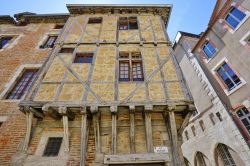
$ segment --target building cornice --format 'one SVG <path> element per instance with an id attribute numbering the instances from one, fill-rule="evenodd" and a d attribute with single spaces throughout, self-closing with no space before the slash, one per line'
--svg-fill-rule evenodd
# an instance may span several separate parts
<path id="1" fill-rule="evenodd" d="M 71 15 L 72 14 L 110 14 L 108 13 L 115 14 L 132 14 L 149 13 L 161 16 L 162 17 L 165 24 L 166 26 L 168 23 L 172 8 L 172 5 L 168 4 L 95 4 L 68 4 L 66 5 Z"/>

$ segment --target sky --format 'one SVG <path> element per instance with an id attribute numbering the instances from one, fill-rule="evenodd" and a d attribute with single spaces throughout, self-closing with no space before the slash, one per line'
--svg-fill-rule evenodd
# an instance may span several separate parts
<path id="1" fill-rule="evenodd" d="M 82 0 L 1 0 L 0 11 L 0 15 L 9 15 L 13 16 L 14 14 L 27 11 L 32 12 L 39 14 L 58 13 L 67 13 L 66 4 L 172 4 L 173 7 L 168 26 L 167 31 L 171 41 L 173 41 L 178 31 L 183 31 L 196 34 L 199 34 L 204 31 L 207 27 L 211 14 L 217 0 L 142 0 Z"/>

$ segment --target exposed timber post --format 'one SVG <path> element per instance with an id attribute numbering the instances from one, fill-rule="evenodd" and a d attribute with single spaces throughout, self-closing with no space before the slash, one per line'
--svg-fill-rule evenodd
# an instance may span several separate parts
<path id="1" fill-rule="evenodd" d="M 112 154 L 116 154 L 117 144 L 117 106 L 111 106 L 110 108 L 112 119 L 112 141 L 111 152 Z"/>
<path id="2" fill-rule="evenodd" d="M 97 153 L 101 153 L 101 148 L 100 133 L 100 129 L 99 120 L 100 114 L 98 110 L 98 107 L 96 106 L 92 106 L 91 105 L 90 110 L 93 116 L 93 124 L 94 128 L 95 142 L 96 151 Z"/>
<path id="3" fill-rule="evenodd" d="M 82 116 L 81 127 L 81 146 L 80 161 L 80 166 L 85 166 L 86 153 L 87 147 L 87 126 L 88 128 L 87 123 L 87 118 L 86 107 L 82 108 L 81 108 L 80 112 Z"/>
<path id="4" fill-rule="evenodd" d="M 135 107 L 134 105 L 130 105 L 129 107 L 130 117 L 130 153 L 133 154 L 135 153 Z"/>
<path id="5" fill-rule="evenodd" d="M 152 153 L 153 151 L 152 133 L 151 115 L 151 113 L 153 110 L 153 106 L 151 105 L 145 105 L 144 111 L 145 115 L 145 121 L 146 135 L 147 149 L 148 153 Z"/>
<path id="6" fill-rule="evenodd" d="M 24 109 L 26 116 L 26 124 L 27 128 L 26 129 L 26 133 L 22 149 L 22 151 L 25 151 L 25 153 L 28 149 L 28 147 L 31 135 L 32 122 L 33 118 L 33 114 L 30 110 L 30 107 L 24 107 Z"/>
<path id="7" fill-rule="evenodd" d="M 178 145 L 178 138 L 176 124 L 174 111 L 176 108 L 176 106 L 168 106 L 167 110 L 164 113 L 164 115 L 168 132 L 172 145 L 172 156 L 174 163 L 175 166 L 182 166 L 181 154 L 179 154 Z"/>
<path id="8" fill-rule="evenodd" d="M 59 113 L 62 115 L 63 119 L 64 137 L 63 135 L 64 140 L 65 150 L 65 151 L 69 151 L 69 140 L 68 125 L 68 120 L 67 111 L 67 107 L 59 107 Z"/>

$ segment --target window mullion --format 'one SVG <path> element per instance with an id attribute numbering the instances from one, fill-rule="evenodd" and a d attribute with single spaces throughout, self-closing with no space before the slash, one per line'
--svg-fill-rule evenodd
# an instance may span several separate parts
<path id="1" fill-rule="evenodd" d="M 129 67 L 130 79 L 129 77 L 130 81 L 133 81 L 133 70 L 132 61 L 132 57 L 130 56 L 132 56 L 130 52 L 129 55 Z"/>

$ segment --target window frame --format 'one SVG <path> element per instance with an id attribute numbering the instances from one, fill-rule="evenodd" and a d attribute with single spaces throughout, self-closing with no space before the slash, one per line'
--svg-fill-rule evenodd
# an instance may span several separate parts
<path id="1" fill-rule="evenodd" d="M 138 30 L 139 28 L 138 24 L 138 20 L 137 16 L 127 16 L 123 17 L 119 17 L 118 22 L 118 28 L 116 28 L 120 31 L 125 30 Z M 131 25 L 132 19 L 136 18 L 134 19 L 136 19 L 136 26 L 135 28 Z M 122 20 L 120 19 L 125 19 L 122 21 L 127 22 L 124 24 L 127 24 L 122 26 L 126 26 L 126 28 L 122 28 L 121 30 L 121 24 Z"/>
<path id="2" fill-rule="evenodd" d="M 9 46 L 11 42 L 12 42 L 14 38 L 14 36 L 6 35 L 7 36 L 4 35 L 2 36 L 0 36 L 0 50 L 4 49 L 4 48 L 8 47 L 8 44 Z M 3 45 L 2 44 L 3 38 L 6 38 L 8 39 L 8 42 Z M 9 38 L 10 38 L 10 39 L 9 40 Z M 6 40 L 7 39 L 5 39 L 5 40 Z"/>
<path id="3" fill-rule="evenodd" d="M 101 17 L 91 17 L 88 19 L 88 23 L 86 24 L 102 24 L 103 20 L 103 18 Z"/>
<path id="4" fill-rule="evenodd" d="M 225 57 L 223 58 L 212 68 L 211 73 L 213 74 L 215 78 L 218 82 L 224 91 L 224 93 L 228 96 L 230 95 L 239 89 L 246 84 L 246 82 L 234 69 Z M 228 66 L 234 73 L 239 79 L 242 82 L 233 88 L 231 89 L 230 90 L 227 86 L 217 71 L 218 71 L 219 68 L 224 64 L 226 63 Z"/>
<path id="5" fill-rule="evenodd" d="M 207 60 L 212 60 L 210 59 L 214 58 L 218 51 L 217 49 L 211 41 L 207 40 L 206 40 L 202 46 L 202 50 L 204 54 L 205 55 Z M 211 57 L 208 55 L 204 49 L 204 48 L 208 48 L 206 49 L 212 54 Z M 208 45 L 210 45 L 214 50 L 214 52 L 212 52 L 212 49 L 211 51 Z"/>
<path id="6" fill-rule="evenodd" d="M 24 70 L 20 77 L 16 82 L 14 86 L 10 90 L 7 94 L 6 96 L 6 100 L 19 100 L 23 98 L 28 92 L 28 91 L 31 87 L 32 85 L 35 81 L 37 77 L 38 73 L 38 69 L 24 69 Z M 24 82 L 25 77 L 28 72 L 32 72 L 31 76 L 29 78 L 28 76 L 28 81 L 26 82 L 24 86 L 21 90 L 21 92 L 16 95 L 18 95 L 17 98 L 10 98 L 17 87 L 19 86 L 21 87 L 22 86 L 22 82 Z M 21 82 L 21 86 L 20 85 Z"/>
<path id="7" fill-rule="evenodd" d="M 119 65 L 119 70 L 118 74 L 119 78 L 119 82 L 144 82 L 144 76 L 143 61 L 142 57 L 141 52 L 137 51 L 133 52 L 121 51 L 119 53 L 119 59 L 118 57 Z M 124 63 L 128 64 L 128 80 L 121 80 L 124 79 L 126 78 L 121 78 L 121 64 Z M 134 64 L 140 64 L 140 69 L 141 77 L 143 78 L 134 78 L 134 75 L 133 70 Z M 127 58 L 122 57 L 121 53 L 122 54 L 128 54 L 122 56 L 127 56 Z M 135 75 L 138 77 L 138 74 Z M 139 80 L 136 80 L 137 79 Z"/>
<path id="8" fill-rule="evenodd" d="M 63 28 L 65 24 L 56 24 L 53 29 L 58 30 L 64 29 Z"/>
<path id="9" fill-rule="evenodd" d="M 41 49 L 52 49 L 54 47 L 55 43 L 56 42 L 58 38 L 58 34 L 48 34 L 46 38 L 43 43 L 38 47 Z M 52 44 L 49 45 L 48 43 L 51 37 L 55 38 Z"/>
<path id="10" fill-rule="evenodd" d="M 78 54 L 77 52 L 73 61 L 74 64 L 92 64 L 93 63 L 94 53 L 92 52 L 78 52 Z M 76 60 L 80 57 L 82 57 L 83 58 L 83 62 L 79 62 Z M 90 63 L 88 59 L 86 59 L 84 61 L 84 58 L 89 58 L 87 57 L 91 57 L 91 61 Z"/>
<path id="11" fill-rule="evenodd" d="M 227 24 L 228 26 L 229 24 L 229 26 L 232 30 L 236 30 L 241 24 L 247 16 L 247 15 L 246 13 L 242 11 L 238 8 L 235 6 L 231 6 L 231 7 L 227 13 L 224 19 Z M 231 13 L 234 9 L 238 10 L 240 12 L 245 15 L 241 20 Z M 227 19 L 229 16 L 234 19 L 234 21 L 238 22 L 238 23 L 235 28 L 232 24 L 229 23 Z"/>
<path id="12" fill-rule="evenodd" d="M 50 137 L 47 139 L 47 142 L 45 148 L 43 152 L 43 155 L 41 156 L 46 157 L 57 157 L 59 154 L 61 147 L 62 147 L 63 137 Z M 49 154 L 51 150 L 48 148 L 52 148 L 54 147 L 49 147 L 53 144 L 50 142 L 53 142 L 52 139 L 59 139 L 57 138 L 61 139 L 58 141 L 60 141 L 59 145 L 60 144 L 59 147 L 56 147 L 57 148 L 55 153 L 57 154 Z M 56 145 L 58 146 L 58 145 L 57 143 Z M 54 142 L 55 144 L 55 141 Z"/>
<path id="13" fill-rule="evenodd" d="M 23 74 L 25 70 L 32 69 L 40 70 L 38 69 L 43 65 L 41 64 L 24 64 L 22 65 L 17 69 L 15 73 L 13 73 L 13 76 L 10 81 L 5 84 L 5 88 L 6 87 L 0 95 L 0 100 L 5 100 L 6 102 L 10 101 L 11 102 L 19 101 L 23 99 L 26 95 L 27 94 L 23 95 L 23 97 L 22 98 L 17 100 L 18 99 L 6 99 L 7 96 L 14 87 L 15 86 L 17 82 Z M 34 83 L 36 80 L 35 78 Z"/>
<path id="14" fill-rule="evenodd" d="M 242 127 L 243 125 L 245 129 L 250 136 L 250 114 L 250 113 L 248 109 L 244 106 L 245 107 L 242 107 L 236 111 L 235 112 L 237 117 L 240 121 L 242 125 Z M 249 124 L 247 127 L 242 120 L 243 120 L 246 119 Z M 243 112 L 242 116 L 239 116 L 238 112 L 241 112 L 239 111 Z M 244 112 L 246 111 L 249 113 Z M 242 110 L 245 109 L 245 111 Z M 249 129 L 247 128 L 248 126 L 249 128 Z"/>

